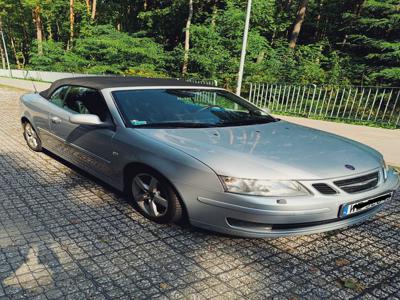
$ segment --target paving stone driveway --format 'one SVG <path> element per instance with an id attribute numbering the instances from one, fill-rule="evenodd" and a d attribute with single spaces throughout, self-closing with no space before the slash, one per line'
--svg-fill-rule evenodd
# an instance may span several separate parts
<path id="1" fill-rule="evenodd" d="M 55 298 L 86 299 L 190 298 L 236 298 L 263 299 L 271 297 L 282 299 L 351 298 L 361 297 L 367 299 L 381 298 L 400 299 L 400 194 L 375 218 L 359 226 L 323 234 L 289 238 L 269 239 L 245 239 L 223 236 L 195 229 L 169 225 L 159 225 L 148 221 L 139 215 L 120 194 L 47 154 L 31 152 L 24 144 L 18 119 L 18 104 L 19 91 L 0 88 L 0 299 L 38 299 Z"/>

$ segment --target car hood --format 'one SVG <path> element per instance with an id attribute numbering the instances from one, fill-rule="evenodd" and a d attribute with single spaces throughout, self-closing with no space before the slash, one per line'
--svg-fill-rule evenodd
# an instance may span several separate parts
<path id="1" fill-rule="evenodd" d="M 135 129 L 147 136 L 158 141 L 180 150 L 197 159 L 207 165 L 220 175 L 233 176 L 242 178 L 310 180 L 331 178 L 352 175 L 368 171 L 379 167 L 381 163 L 381 154 L 369 147 L 354 141 L 328 133 L 306 127 L 293 124 L 283 121 L 270 123 L 245 126 L 209 128 L 145 129 Z M 355 170 L 350 170 L 344 166 L 348 164 L 354 166 Z"/>

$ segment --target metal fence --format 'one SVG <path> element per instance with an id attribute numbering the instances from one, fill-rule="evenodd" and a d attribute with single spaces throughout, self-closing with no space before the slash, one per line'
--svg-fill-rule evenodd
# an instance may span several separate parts
<path id="1" fill-rule="evenodd" d="M 248 97 L 249 101 L 262 108 L 269 108 L 272 112 L 307 117 L 356 121 L 373 123 L 379 125 L 385 124 L 395 127 L 400 127 L 400 88 L 380 87 L 365 87 L 357 86 L 341 87 L 324 85 L 320 86 L 314 85 L 296 85 L 274 84 L 250 83 Z"/>
<path id="2" fill-rule="evenodd" d="M 379 125 L 383 124 L 395 127 L 400 128 L 400 88 L 380 87 L 371 87 L 349 86 L 343 87 L 324 85 L 298 85 L 276 84 L 250 83 L 248 87 L 248 93 L 247 97 L 249 101 L 262 108 L 269 108 L 272 112 L 306 117 L 355 121 L 373 123 Z M 0 76 L 43 81 L 52 82 L 58 79 L 71 77 L 94 76 L 99 75 L 90 74 L 37 71 L 32 70 L 0 69 Z M 209 95 L 205 92 L 200 95 L 201 99 L 196 100 L 212 104 L 215 100 L 215 94 Z M 214 86 L 218 86 L 218 82 L 214 80 L 192 79 L 187 80 L 196 83 L 200 83 Z"/>
<path id="3" fill-rule="evenodd" d="M 195 96 L 195 100 L 198 102 L 211 105 L 215 105 L 216 103 L 216 94 L 212 92 L 200 92 L 202 93 L 197 93 Z M 219 85 L 218 84 L 217 80 L 209 80 L 195 79 L 191 78 L 186 81 L 192 82 L 198 84 L 204 84 L 217 87 Z"/>

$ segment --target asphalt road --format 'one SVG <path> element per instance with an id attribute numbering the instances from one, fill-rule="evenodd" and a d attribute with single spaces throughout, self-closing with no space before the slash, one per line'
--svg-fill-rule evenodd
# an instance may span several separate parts
<path id="1" fill-rule="evenodd" d="M 246 239 L 223 236 L 189 227 L 155 224 L 141 217 L 119 193 L 49 154 L 31 152 L 24 143 L 18 118 L 17 99 L 20 91 L 0 88 L 0 299 L 56 299 L 60 298 L 79 299 L 183 298 L 200 299 L 208 298 L 227 299 L 243 298 L 252 299 L 276 298 L 281 299 L 346 299 L 355 298 L 370 299 L 381 298 L 400 299 L 400 191 L 377 217 L 357 226 L 328 233 L 289 238 L 269 239 Z"/>

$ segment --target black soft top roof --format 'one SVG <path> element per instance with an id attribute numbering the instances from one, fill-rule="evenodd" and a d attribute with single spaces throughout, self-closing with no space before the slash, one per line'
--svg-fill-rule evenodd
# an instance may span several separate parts
<path id="1" fill-rule="evenodd" d="M 148 78 L 133 77 L 111 76 L 88 76 L 84 77 L 67 78 L 58 80 L 52 83 L 50 87 L 44 91 L 40 92 L 40 95 L 45 98 L 49 98 L 55 90 L 62 86 L 67 85 L 81 86 L 94 89 L 99 90 L 107 88 L 124 87 L 128 87 L 171 86 L 176 86 L 183 87 L 188 86 L 211 87 L 215 86 L 190 82 L 184 80 L 172 79 Z"/>

